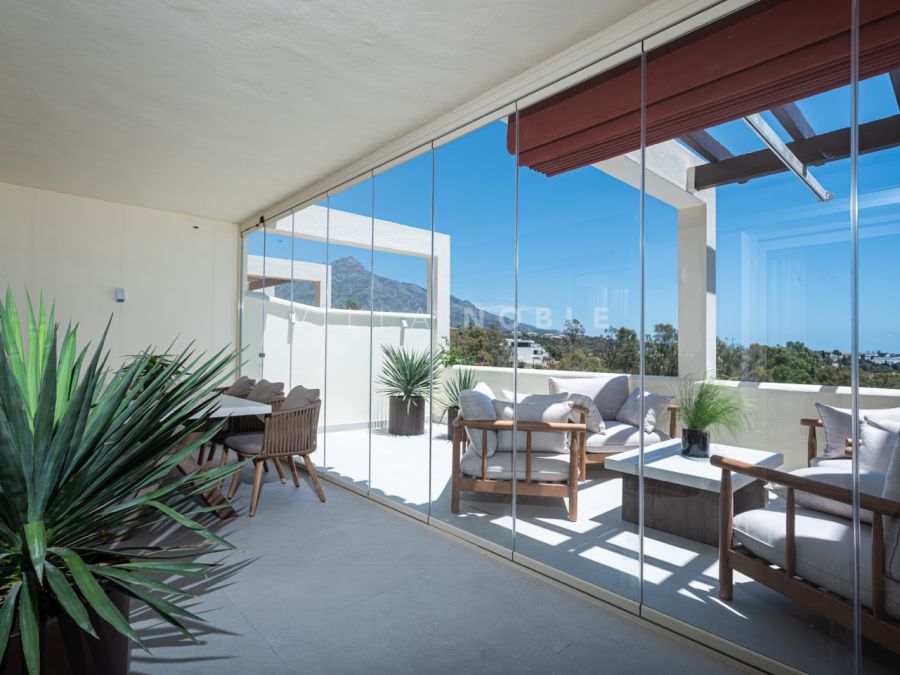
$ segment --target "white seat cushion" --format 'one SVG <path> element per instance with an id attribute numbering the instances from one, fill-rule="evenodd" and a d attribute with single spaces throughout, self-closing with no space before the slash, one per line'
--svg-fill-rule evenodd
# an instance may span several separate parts
<path id="1" fill-rule="evenodd" d="M 851 490 L 853 482 L 852 465 L 849 461 L 841 462 L 836 460 L 823 462 L 817 466 L 798 469 L 790 472 L 792 475 Z M 797 505 L 848 519 L 852 519 L 852 505 L 801 491 L 795 491 L 795 500 Z M 880 497 L 884 488 L 885 474 L 877 472 L 860 470 L 860 492 Z M 860 510 L 860 521 L 871 524 L 873 517 L 870 510 Z"/>
<path id="2" fill-rule="evenodd" d="M 565 454 L 551 453 L 536 453 L 532 454 L 532 464 L 531 479 L 536 482 L 567 482 L 569 477 L 569 456 Z M 512 480 L 512 463 L 513 453 L 500 451 L 489 457 L 487 461 L 487 478 L 501 480 Z M 470 448 L 466 452 L 461 460 L 461 469 L 463 474 L 477 478 L 482 478 L 481 457 Z M 526 454 L 523 450 L 516 453 L 516 475 L 518 480 L 525 480 Z"/>
<path id="3" fill-rule="evenodd" d="M 852 552 L 853 542 L 851 522 L 843 518 L 803 508 L 797 508 L 795 513 L 796 573 L 799 577 L 823 587 L 847 599 L 852 598 Z M 739 514 L 734 519 L 734 540 L 756 555 L 771 563 L 785 567 L 785 521 L 784 502 L 779 500 L 764 509 L 756 509 Z M 860 552 L 860 579 L 862 604 L 871 608 L 871 527 L 864 524 L 860 528 L 861 535 Z M 900 583 L 886 577 L 886 612 L 894 618 L 900 618 Z"/>
<path id="4" fill-rule="evenodd" d="M 815 467 L 826 466 L 833 469 L 847 472 L 852 471 L 852 460 L 843 455 L 839 456 L 818 456 L 810 460 L 810 467 Z"/>
<path id="5" fill-rule="evenodd" d="M 604 433 L 588 433 L 586 439 L 586 452 L 604 453 L 617 452 L 637 447 L 639 443 L 639 431 L 637 427 L 619 422 L 607 423 Z M 644 433 L 644 446 L 671 439 L 668 435 L 655 429 L 650 433 Z"/>
<path id="6" fill-rule="evenodd" d="M 247 433 L 245 434 L 238 434 L 226 437 L 225 441 L 225 445 L 241 453 L 248 454 L 259 454 L 262 450 L 264 433 Z"/>

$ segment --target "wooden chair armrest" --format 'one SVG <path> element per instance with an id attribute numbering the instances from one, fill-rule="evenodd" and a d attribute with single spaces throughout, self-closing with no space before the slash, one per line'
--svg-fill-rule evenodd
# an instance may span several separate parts
<path id="1" fill-rule="evenodd" d="M 817 442 L 816 429 L 824 426 L 823 422 L 817 418 L 801 418 L 800 425 L 808 427 L 808 446 L 807 451 L 809 464 L 818 455 Z"/>
<path id="2" fill-rule="evenodd" d="M 711 464 L 725 470 L 750 476 L 766 482 L 775 483 L 793 489 L 827 498 L 847 504 L 852 504 L 852 490 L 801 477 L 773 469 L 758 466 L 716 455 L 710 457 Z M 900 517 L 900 503 L 878 496 L 860 493 L 860 507 L 866 509 L 889 516 Z"/>
<path id="3" fill-rule="evenodd" d="M 815 428 L 825 427 L 823 423 L 820 419 L 812 418 L 801 418 L 800 423 L 803 427 L 804 426 Z"/>

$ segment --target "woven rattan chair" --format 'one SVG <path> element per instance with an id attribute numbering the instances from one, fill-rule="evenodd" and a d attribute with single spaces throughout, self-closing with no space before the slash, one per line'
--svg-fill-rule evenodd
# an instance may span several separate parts
<path id="1" fill-rule="evenodd" d="M 224 439 L 224 448 L 221 463 L 226 463 L 229 450 L 234 451 L 240 459 L 252 458 L 255 471 L 249 516 L 255 515 L 261 489 L 262 475 L 268 461 L 273 461 L 282 483 L 287 483 L 280 463 L 282 459 L 286 460 L 296 488 L 300 486 L 298 468 L 292 456 L 297 455 L 303 458 L 306 468 L 320 501 L 324 503 L 326 499 L 310 456 L 317 448 L 317 427 L 321 400 L 303 407 L 269 413 L 262 417 L 262 432 L 253 432 L 231 435 Z M 236 493 L 242 471 L 234 473 L 228 496 L 230 500 Z"/>

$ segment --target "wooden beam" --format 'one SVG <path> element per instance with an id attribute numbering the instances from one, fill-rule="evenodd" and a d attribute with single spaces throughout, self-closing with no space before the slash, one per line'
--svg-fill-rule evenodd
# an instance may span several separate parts
<path id="1" fill-rule="evenodd" d="M 898 107 L 900 110 L 900 70 L 890 71 L 889 76 L 890 80 Z"/>
<path id="2" fill-rule="evenodd" d="M 796 103 L 790 103 L 773 108 L 771 112 L 791 137 L 795 141 L 801 140 L 815 136 L 815 132 L 799 108 Z"/>
<path id="3" fill-rule="evenodd" d="M 730 158 L 734 155 L 710 134 L 704 130 L 693 132 L 679 138 L 683 143 L 709 162 L 719 161 Z"/>
<path id="4" fill-rule="evenodd" d="M 693 189 L 699 190 L 737 182 L 745 182 L 751 179 L 782 172 L 788 168 L 769 148 L 694 167 Z M 848 157 L 850 153 L 850 128 L 845 128 L 787 144 L 788 149 L 805 165 L 817 166 Z M 863 154 L 900 146 L 900 114 L 859 125 L 859 153 Z"/>

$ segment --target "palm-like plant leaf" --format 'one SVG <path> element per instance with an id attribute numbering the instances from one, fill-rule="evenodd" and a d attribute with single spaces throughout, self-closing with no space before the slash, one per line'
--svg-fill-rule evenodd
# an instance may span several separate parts
<path id="1" fill-rule="evenodd" d="M 209 491 L 238 466 L 219 467 L 171 481 L 164 480 L 177 463 L 218 430 L 210 423 L 210 393 L 233 373 L 235 354 L 224 351 L 207 358 L 189 347 L 176 353 L 157 354 L 150 348 L 113 373 L 108 370 L 104 352 L 105 332 L 92 354 L 78 345 L 77 326 L 69 326 L 59 341 L 54 309 L 46 310 L 42 296 L 36 310 L 29 298 L 24 330 L 10 288 L 0 304 L 0 555 L 0 655 L 2 659 L 16 617 L 27 668 L 32 675 L 39 673 L 40 624 L 47 611 L 67 614 L 85 633 L 94 634 L 88 610 L 140 645 L 139 638 L 107 594 L 114 589 L 145 602 L 157 615 L 188 635 L 176 617 L 198 618 L 165 598 L 183 594 L 174 586 L 148 574 L 182 577 L 204 576 L 212 565 L 183 559 L 230 545 L 198 522 L 192 496 Z M 175 522 L 188 528 L 208 543 L 205 547 L 160 547 L 132 548 L 103 542 L 121 542 L 129 529 L 161 521 Z"/>
<path id="2" fill-rule="evenodd" d="M 446 413 L 450 408 L 459 407 L 459 395 L 461 391 L 474 388 L 478 382 L 476 370 L 469 368 L 460 368 L 455 371 L 453 375 L 444 382 L 440 404 L 442 411 Z"/>
<path id="3" fill-rule="evenodd" d="M 383 345 L 384 360 L 381 373 L 377 380 L 381 393 L 387 396 L 398 397 L 405 401 L 409 410 L 416 398 L 428 398 L 430 393 L 429 383 L 433 372 L 437 375 L 442 357 L 440 352 L 433 354 L 427 350 L 419 350 Z"/>

